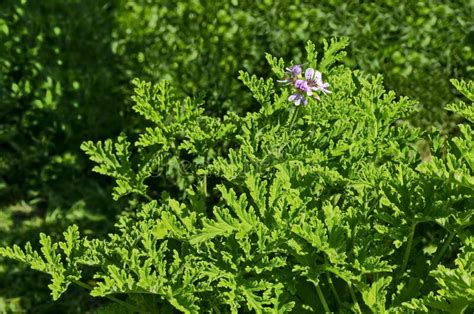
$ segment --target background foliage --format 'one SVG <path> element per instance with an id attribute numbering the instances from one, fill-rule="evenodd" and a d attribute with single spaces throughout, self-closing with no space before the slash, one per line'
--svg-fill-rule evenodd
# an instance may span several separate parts
<path id="1" fill-rule="evenodd" d="M 474 1 L 419 1 L 371 3 L 365 2 L 328 1 L 317 5 L 309 1 L 201 1 L 49 0 L 41 1 L 7 0 L 0 3 L 0 239 L 2 245 L 23 244 L 28 240 L 34 242 L 41 230 L 57 238 L 70 223 L 76 223 L 83 233 L 99 235 L 110 231 L 118 213 L 125 215 L 146 197 L 138 195 L 114 203 L 111 197 L 112 181 L 90 173 L 92 166 L 79 148 L 84 141 L 118 137 L 124 129 L 131 138 L 138 137 L 141 129 L 151 125 L 131 114 L 132 79 L 137 77 L 154 82 L 168 79 L 178 97 L 193 96 L 196 103 L 203 103 L 202 110 L 208 114 L 191 123 L 190 128 L 206 122 L 211 130 L 216 117 L 221 117 L 229 111 L 239 115 L 259 109 L 238 78 L 241 69 L 265 78 L 272 75 L 264 57 L 266 52 L 297 62 L 305 62 L 304 44 L 309 38 L 319 44 L 324 37 L 348 35 L 351 40 L 347 55 L 342 62 L 354 69 L 383 74 L 385 86 L 419 101 L 420 112 L 411 115 L 408 120 L 423 127 L 436 126 L 442 133 L 455 132 L 460 115 L 446 115 L 443 106 L 462 97 L 449 82 L 450 78 L 472 78 L 474 34 Z M 81 288 L 72 288 L 76 296 L 53 305 L 46 289 L 48 278 L 30 271 L 20 264 L 2 260 L 0 264 L 0 311 L 26 309 L 42 312 L 54 310 L 83 311 L 78 304 L 84 297 L 91 309 L 97 305 Z M 164 178 L 153 183 L 157 191 L 166 190 L 176 199 L 184 200 L 187 186 L 196 178 L 180 175 L 178 161 L 189 160 L 188 151 L 172 146 L 164 149 L 159 161 L 167 165 L 163 173 L 153 172 L 153 176 Z M 195 156 L 194 163 L 203 164 L 226 155 L 231 143 L 223 139 L 214 143 L 206 154 Z M 117 197 L 142 179 L 138 173 L 133 182 L 123 182 L 114 192 Z M 182 134 L 175 134 L 179 126 L 170 126 L 161 137 L 174 136 L 179 143 Z M 221 130 L 223 137 L 232 130 Z M 324 45 L 316 44 L 319 53 Z M 198 142 L 193 145 L 212 145 Z M 146 138 L 141 145 L 147 147 Z"/>
<path id="2" fill-rule="evenodd" d="M 474 24 L 471 17 L 474 13 L 474 1 L 389 1 L 377 2 L 355 1 L 326 1 L 316 4 L 310 1 L 209 1 L 171 2 L 155 0 L 127 1 L 120 14 L 118 22 L 123 33 L 116 36 L 124 39 L 117 42 L 116 50 L 128 57 L 130 61 L 142 63 L 142 67 L 136 75 L 147 80 L 170 79 L 186 94 L 195 95 L 206 91 L 208 103 L 215 110 L 226 109 L 243 110 L 242 105 L 235 108 L 232 104 L 239 102 L 242 96 L 240 84 L 236 79 L 237 73 L 242 68 L 259 75 L 269 74 L 262 57 L 265 52 L 296 61 L 304 59 L 304 43 L 309 39 L 321 43 L 321 39 L 336 36 L 348 36 L 351 40 L 349 54 L 344 63 L 368 72 L 384 74 L 386 87 L 418 100 L 424 110 L 412 120 L 419 125 L 438 123 L 444 126 L 448 122 L 442 108 L 456 96 L 448 82 L 449 78 L 466 78 L 472 75 L 473 68 Z"/>

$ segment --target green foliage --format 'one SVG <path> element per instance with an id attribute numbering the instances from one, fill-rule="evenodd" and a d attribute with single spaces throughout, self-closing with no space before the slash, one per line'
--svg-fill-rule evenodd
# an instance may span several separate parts
<path id="1" fill-rule="evenodd" d="M 46 207 L 66 206 L 78 200 L 77 195 L 71 196 L 65 191 L 62 199 L 53 199 L 60 188 L 66 189 L 68 181 L 73 181 L 84 169 L 85 161 L 78 148 L 83 140 L 100 136 L 111 136 L 123 128 L 120 116 L 121 108 L 114 102 L 123 97 L 119 90 L 120 73 L 113 66 L 112 51 L 106 48 L 111 39 L 105 38 L 108 16 L 98 17 L 105 12 L 97 7 L 98 1 L 72 1 L 68 4 L 58 1 L 4 1 L 0 18 L 7 32 L 0 32 L 0 93 L 1 109 L 0 142 L 2 146 L 2 155 L 0 163 L 2 206 L 22 201 L 31 202 L 41 202 Z M 67 9 L 89 10 L 90 20 L 72 18 L 75 13 L 67 11 Z M 93 33 L 97 33 L 97 29 L 101 29 L 97 40 L 86 40 Z M 61 12 L 61 16 L 44 16 L 44 12 Z M 80 70 L 69 65 L 82 63 Z"/>
<path id="2" fill-rule="evenodd" d="M 12 258 L 24 263 L 31 265 L 31 268 L 52 275 L 52 282 L 49 286 L 54 301 L 57 300 L 61 294 L 65 292 L 70 283 L 81 278 L 81 271 L 78 269 L 77 264 L 82 252 L 78 249 L 81 242 L 79 239 L 80 235 L 77 226 L 73 225 L 64 233 L 65 242 L 52 243 L 52 239 L 44 234 L 41 234 L 40 240 L 41 250 L 43 257 L 39 255 L 36 251 L 33 251 L 31 245 L 27 243 L 24 253 L 17 245 L 12 248 L 2 249 L 1 254 L 7 257 Z M 58 247 L 63 251 L 65 261 L 63 265 L 63 257 L 61 253 L 58 253 Z"/>
<path id="3" fill-rule="evenodd" d="M 233 189 L 240 200 L 244 191 L 236 186 L 257 186 L 261 181 L 271 187 L 272 177 L 260 171 L 278 166 L 282 160 L 291 159 L 305 151 L 293 134 L 307 123 L 322 133 L 305 129 L 302 137 L 317 135 L 321 146 L 312 157 L 299 158 L 297 164 L 309 162 L 318 169 L 318 180 L 329 180 L 341 199 L 348 176 L 364 170 L 364 178 L 379 177 L 381 181 L 355 184 L 354 188 L 364 191 L 382 181 L 383 202 L 397 217 L 391 224 L 404 223 L 404 229 L 394 236 L 396 245 L 402 245 L 413 229 L 415 234 L 426 232 L 430 243 L 452 238 L 446 252 L 453 261 L 461 233 L 464 240 L 470 234 L 468 210 L 446 219 L 442 218 L 450 209 L 465 206 L 472 186 L 472 106 L 461 103 L 464 97 L 472 101 L 472 83 L 461 80 L 472 77 L 473 1 L 353 2 L 335 0 L 317 4 L 306 1 L 261 1 L 67 0 L 4 0 L 0 5 L 0 244 L 5 247 L 39 241 L 39 233 L 49 234 L 53 244 L 69 224 L 77 224 L 84 234 L 100 237 L 111 231 L 119 208 L 126 217 L 146 200 L 173 198 L 212 218 L 212 208 L 221 201 L 220 188 Z M 68 302 L 52 303 L 45 288 L 47 276 L 27 270 L 23 264 L 1 259 L 0 264 L 0 312 L 84 312 L 103 303 L 92 299 L 80 288 L 70 287 Z M 310 109 L 287 113 L 286 91 L 281 93 L 271 77 L 283 78 L 286 59 L 288 67 L 299 62 L 317 68 L 333 81 L 342 76 L 354 88 L 347 94 L 367 93 L 363 98 L 354 98 L 364 109 L 343 110 L 346 99 L 333 94 L 329 97 L 338 110 L 324 109 L 316 115 Z M 456 134 L 450 141 L 433 131 L 428 131 L 421 145 L 423 164 L 406 169 L 400 165 L 400 183 L 383 179 L 386 173 L 394 174 L 393 168 L 372 171 L 370 167 L 399 156 L 406 135 L 411 146 L 419 145 L 420 133 L 402 125 L 398 144 L 383 140 L 385 129 L 400 124 L 400 118 L 416 125 L 441 127 L 441 134 Z M 411 114 L 414 102 L 400 107 L 393 105 L 390 91 L 378 104 L 385 114 L 365 104 L 367 98 L 376 99 L 382 85 L 419 101 L 419 113 Z M 419 180 L 418 172 L 438 181 L 422 185 L 424 191 L 399 200 L 397 195 L 406 180 Z M 235 232 L 224 214 L 218 223 L 207 221 L 209 236 Z M 435 202 L 437 212 L 425 210 L 420 217 L 398 213 L 406 204 L 421 206 Z M 342 75 L 333 64 L 338 62 L 365 71 Z M 79 147 L 83 149 L 96 163 L 95 171 L 113 178 L 103 178 L 88 172 L 91 163 Z M 425 219 L 433 219 L 450 233 L 445 237 L 442 229 L 431 232 Z M 154 300 L 151 306 L 139 310 L 154 313 L 166 305 Z M 378 286 L 356 296 L 370 301 Z M 326 43 L 323 38 L 349 36 L 350 45 L 344 40 Z M 359 118 L 344 116 L 353 114 L 365 116 L 359 127 L 352 127 L 353 137 L 347 125 L 358 125 Z M 337 56 L 319 60 L 323 55 L 344 48 Z M 257 215 L 263 203 L 256 207 L 249 195 L 247 199 Z M 364 161 L 368 153 L 378 158 L 376 163 Z M 403 292 L 418 288 L 415 278 Z M 134 76 L 143 79 L 134 81 L 135 93 L 128 87 Z M 425 196 L 430 190 L 438 196 L 430 201 Z M 119 203 L 109 202 L 111 189 Z M 143 305 L 145 301 L 138 295 L 133 302 Z M 254 192 L 256 199 L 265 194 L 263 189 Z M 382 73 L 384 77 L 370 76 L 363 73 Z M 379 282 L 382 287 L 389 280 L 382 277 Z M 370 309 L 382 311 L 375 302 Z M 468 122 L 458 128 L 454 125 L 460 121 Z M 357 162 L 357 172 L 348 166 Z M 256 178 L 246 178 L 246 173 L 253 173 Z M 426 251 L 437 250 L 427 244 Z M 388 289 L 398 283 L 393 279 Z M 330 137 L 324 130 L 333 129 Z M 293 132 L 282 132 L 283 126 Z M 380 223 L 376 228 L 389 228 Z"/>
<path id="4" fill-rule="evenodd" d="M 134 143 L 132 152 L 131 144 L 123 133 L 115 142 L 109 141 L 94 143 L 90 141 L 82 144 L 81 148 L 98 164 L 93 170 L 101 174 L 107 175 L 116 179 L 116 185 L 113 198 L 117 199 L 128 194 L 136 194 L 149 198 L 148 193 L 156 194 L 162 191 L 150 190 L 145 181 L 151 178 L 155 179 L 154 185 L 158 188 L 162 188 L 163 184 L 168 188 L 173 186 L 182 192 L 195 178 L 194 173 L 187 173 L 186 165 L 203 164 L 207 163 L 223 150 L 220 144 L 225 140 L 225 137 L 236 127 L 230 124 L 220 124 L 220 119 L 204 115 L 200 104 L 190 98 L 180 101 L 174 98 L 172 90 L 165 82 L 153 85 L 138 80 L 134 80 L 135 92 L 133 110 L 143 116 L 150 124 Z"/>
<path id="5" fill-rule="evenodd" d="M 474 123 L 474 110 L 472 105 L 467 105 L 462 101 L 454 104 L 450 104 L 446 106 L 447 111 L 448 110 L 459 114 L 463 117 L 468 120 L 472 123 Z M 461 94 L 474 103 L 474 83 L 471 81 L 468 82 L 455 80 L 451 80 L 451 82 Z"/>
<path id="6" fill-rule="evenodd" d="M 114 64 L 114 58 L 110 46 L 112 12 L 105 6 L 109 1 L 41 1 L 8 0 L 0 2 L 0 223 L 0 245 L 23 244 L 27 241 L 36 241 L 39 232 L 45 232 L 53 235 L 60 234 L 69 224 L 76 223 L 86 232 L 100 224 L 105 228 L 102 232 L 106 232 L 107 215 L 113 217 L 112 204 L 107 203 L 109 191 L 106 182 L 98 178 L 91 178 L 88 172 L 88 161 L 79 148 L 82 141 L 117 134 L 125 125 L 121 116 L 124 110 L 121 87 L 123 76 Z M 34 312 L 61 311 L 80 311 L 81 307 L 73 300 L 69 306 L 52 308 L 46 289 L 41 289 L 47 276 L 33 276 L 21 266 L 2 259 L 0 263 L 0 312 L 17 312 L 30 310 Z M 80 304 L 84 297 L 77 297 L 76 301 Z M 77 12 L 83 12 L 80 19 Z"/>
<path id="7" fill-rule="evenodd" d="M 206 115 L 200 102 L 189 98 L 178 101 L 168 83 L 151 84 L 136 80 L 133 110 L 145 118 L 148 124 L 136 134 L 121 135 L 115 140 L 83 143 L 82 148 L 96 164 L 95 171 L 115 179 L 114 198 L 126 197 L 134 201 L 135 212 L 123 212 L 109 237 L 80 237 L 75 225 L 64 232 L 65 241 L 55 242 L 42 234 L 40 253 L 28 243 L 23 250 L 17 247 L 0 249 L 1 255 L 18 260 L 52 275 L 51 291 L 57 299 L 72 282 L 91 289 L 90 296 L 107 298 L 132 312 L 180 311 L 185 313 L 212 312 L 341 312 L 372 313 L 419 311 L 432 312 L 468 312 L 473 310 L 472 279 L 473 241 L 472 237 L 473 191 L 473 135 L 471 122 L 462 123 L 456 136 L 443 137 L 436 131 L 420 131 L 406 123 L 417 102 L 384 90 L 382 75 L 374 76 L 340 65 L 348 40 L 342 39 L 323 44 L 323 54 L 317 54 L 314 43 L 307 43 L 308 63 L 321 69 L 333 92 L 302 107 L 295 107 L 288 101 L 289 87 L 275 87 L 271 78 L 262 79 L 241 71 L 240 78 L 257 102 L 259 109 L 241 116 L 231 112 L 222 118 Z M 267 55 L 267 60 L 279 79 L 285 68 L 283 60 Z M 470 105 L 461 103 L 447 107 L 469 120 Z M 472 93 L 472 83 L 454 81 L 455 86 L 469 98 Z M 117 305 L 108 305 L 101 310 L 105 313 L 117 311 Z"/>

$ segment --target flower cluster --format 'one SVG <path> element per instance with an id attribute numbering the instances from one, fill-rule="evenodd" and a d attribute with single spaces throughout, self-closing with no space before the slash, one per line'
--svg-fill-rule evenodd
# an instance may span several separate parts
<path id="1" fill-rule="evenodd" d="M 277 81 L 283 83 L 292 84 L 295 90 L 293 94 L 289 96 L 288 100 L 295 103 L 296 106 L 299 106 L 301 102 L 305 105 L 307 104 L 307 100 L 305 96 L 311 96 L 320 101 L 319 95 L 313 92 L 321 91 L 325 94 L 332 92 L 328 90 L 329 83 L 324 83 L 322 79 L 322 74 L 318 71 L 316 71 L 312 68 L 306 68 L 304 75 L 304 79 L 301 75 L 303 71 L 301 65 L 296 64 L 291 67 L 286 68 L 287 77 L 283 80 Z"/>

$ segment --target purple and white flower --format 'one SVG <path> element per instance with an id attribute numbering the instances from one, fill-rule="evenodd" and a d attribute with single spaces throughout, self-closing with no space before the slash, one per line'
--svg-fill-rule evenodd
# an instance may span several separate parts
<path id="1" fill-rule="evenodd" d="M 297 64 L 291 67 L 287 67 L 285 71 L 295 77 L 299 75 L 302 71 L 302 69 L 301 65 Z"/>
<path id="2" fill-rule="evenodd" d="M 309 68 L 305 71 L 305 77 L 308 83 L 308 86 L 310 86 L 312 90 L 317 91 L 321 91 L 325 94 L 332 93 L 327 88 L 330 86 L 329 83 L 324 83 L 322 79 L 322 74 L 318 71 L 313 70 L 315 69 Z"/>
<path id="3" fill-rule="evenodd" d="M 307 100 L 303 95 L 299 93 L 295 93 L 295 94 L 290 95 L 288 99 L 290 102 L 294 102 L 296 106 L 299 106 L 302 101 L 304 105 L 307 105 Z"/>
<path id="4" fill-rule="evenodd" d="M 307 68 L 304 73 L 304 78 L 302 74 L 303 70 L 301 66 L 297 64 L 285 69 L 286 71 L 286 76 L 284 80 L 278 81 L 283 83 L 292 84 L 294 89 L 294 93 L 288 98 L 289 101 L 294 102 L 296 106 L 299 106 L 302 102 L 305 106 L 308 102 L 305 96 L 311 96 L 320 101 L 320 96 L 316 92 L 321 92 L 324 94 L 332 93 L 328 89 L 330 83 L 323 82 L 321 72 L 317 71 L 312 68 Z"/>
<path id="5" fill-rule="evenodd" d="M 303 92 L 311 92 L 311 88 L 308 85 L 307 81 L 299 79 L 295 81 L 294 86 L 298 89 Z"/>
<path id="6" fill-rule="evenodd" d="M 302 69 L 301 65 L 297 64 L 290 67 L 285 68 L 286 72 L 285 79 L 281 80 L 276 81 L 278 82 L 283 83 L 290 83 L 294 81 L 294 79 L 300 75 L 302 71 Z"/>

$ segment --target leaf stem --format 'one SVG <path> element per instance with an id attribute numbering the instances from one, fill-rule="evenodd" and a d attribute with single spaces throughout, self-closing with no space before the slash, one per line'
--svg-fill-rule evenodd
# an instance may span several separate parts
<path id="1" fill-rule="evenodd" d="M 414 236 L 416 225 L 416 223 L 414 223 L 411 227 L 409 236 L 406 248 L 403 259 L 402 265 L 400 269 L 400 277 L 402 276 L 406 269 L 411 251 L 413 243 Z"/>
<path id="2" fill-rule="evenodd" d="M 318 284 L 314 286 L 316 286 L 316 290 L 318 294 L 320 300 L 322 304 L 325 311 L 325 313 L 330 313 L 330 311 L 327 303 L 323 293 L 322 292 L 322 291 L 319 284 Z"/>
<path id="3" fill-rule="evenodd" d="M 444 241 L 443 246 L 442 245 L 441 250 L 438 251 L 431 264 L 430 267 L 432 269 L 436 267 L 448 248 L 453 239 L 456 234 L 455 232 L 449 232 L 448 238 Z"/>

